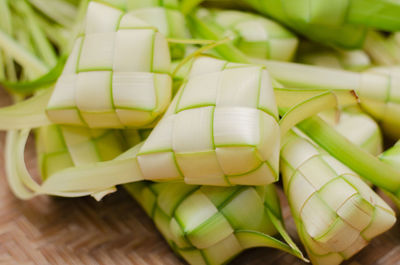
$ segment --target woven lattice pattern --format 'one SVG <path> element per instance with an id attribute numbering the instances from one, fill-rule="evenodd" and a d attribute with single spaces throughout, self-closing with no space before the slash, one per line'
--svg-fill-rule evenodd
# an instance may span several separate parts
<path id="1" fill-rule="evenodd" d="M 184 39 L 190 38 L 190 32 L 188 31 L 186 21 L 183 14 L 176 8 L 158 7 L 148 7 L 146 8 L 142 8 L 135 10 L 130 11 L 130 15 L 131 14 L 154 26 L 158 29 L 160 33 L 169 38 Z M 185 53 L 185 45 L 179 44 L 170 43 L 169 46 L 171 54 L 171 59 L 178 59 L 183 57 Z"/>
<path id="2" fill-rule="evenodd" d="M 372 0 L 368 1 L 362 0 L 341 0 L 332 2 L 328 0 L 286 0 L 282 1 L 278 0 L 269 0 L 265 1 L 255 0 L 245 0 L 251 5 L 258 10 L 271 16 L 279 20 L 308 37 L 319 41 L 331 43 L 347 47 L 361 47 L 363 41 L 365 36 L 365 26 L 368 26 L 390 31 L 397 31 L 400 27 L 400 20 L 398 14 L 400 10 L 400 6 L 398 2 L 387 0 Z"/>
<path id="3" fill-rule="evenodd" d="M 384 232 L 392 226 L 396 219 L 393 211 L 377 194 L 354 173 L 332 157 L 320 151 L 309 142 L 292 133 L 290 138 L 284 146 L 281 153 L 282 163 L 282 174 L 284 182 L 284 186 L 299 233 L 312 261 L 316 264 L 338 264 L 352 256 L 368 244 L 371 239 Z"/>
<path id="4" fill-rule="evenodd" d="M 345 18 L 349 1 L 343 0 L 333 2 L 324 0 L 307 0 L 297 1 L 287 0 L 283 1 L 277 0 L 269 0 L 265 1 L 257 0 L 246 0 L 246 2 L 261 12 L 274 18 L 311 39 L 320 42 L 333 44 L 344 47 L 351 48 L 361 47 L 365 37 L 366 32 L 366 28 L 362 26 L 348 24 Z"/>
<path id="5" fill-rule="evenodd" d="M 237 47 L 248 56 L 254 57 L 259 59 L 261 58 L 285 61 L 291 60 L 296 52 L 298 41 L 297 37 L 279 24 L 262 16 L 239 11 L 209 11 L 205 9 L 198 12 L 198 17 L 203 20 L 205 19 L 224 30 L 226 35 L 233 37 L 236 48 Z"/>
<path id="6" fill-rule="evenodd" d="M 207 57 L 201 57 L 193 63 L 189 78 L 184 84 L 178 93 L 163 119 L 159 122 L 137 154 L 137 161 L 145 180 L 160 180 L 183 179 L 186 183 L 224 186 L 241 184 L 248 185 L 259 185 L 268 184 L 277 180 L 278 176 L 279 142 L 279 127 L 277 121 L 277 111 L 272 88 L 268 74 L 265 69 L 259 66 L 235 64 Z"/>
<path id="7" fill-rule="evenodd" d="M 194 186 L 183 184 L 167 184 L 163 183 L 155 184 L 148 182 L 143 182 L 126 185 L 127 190 L 135 197 L 155 223 L 172 248 L 191 264 L 222 264 L 231 259 L 244 250 L 249 243 L 240 234 L 240 230 L 255 231 L 269 235 L 277 234 L 269 218 L 264 203 L 268 203 L 268 209 L 272 209 L 278 218 L 280 214 L 279 201 L 272 186 L 267 189 L 250 187 L 237 187 L 227 188 Z"/>
<path id="8" fill-rule="evenodd" d="M 36 134 L 36 144 L 39 160 L 39 167 L 41 171 L 42 179 L 46 179 L 54 173 L 68 167 L 75 166 L 113 159 L 120 154 L 126 149 L 126 144 L 120 132 L 115 130 L 110 130 L 90 129 L 79 127 L 71 127 L 65 126 L 51 125 L 37 129 Z"/>
<path id="9" fill-rule="evenodd" d="M 92 128 L 113 128 L 150 126 L 155 120 L 167 107 L 170 101 L 171 93 L 171 78 L 168 73 L 170 66 L 170 58 L 168 44 L 164 37 L 154 28 L 131 14 L 124 14 L 121 10 L 95 2 L 91 2 L 88 9 L 84 34 L 77 39 L 63 72 L 58 80 L 54 91 L 47 108 L 47 113 L 51 121 L 58 124 L 63 124 L 85 126 Z"/>
<path id="10" fill-rule="evenodd" d="M 28 201 L 21 201 L 12 194 L 7 183 L 3 166 L 0 166 L 0 226 L 1 230 L 0 239 L 0 264 L 38 264 L 42 265 L 87 264 L 96 264 L 118 265 L 122 264 L 147 265 L 172 265 L 185 264 L 168 246 L 151 221 L 134 201 L 123 191 L 106 196 L 100 203 L 89 197 L 72 199 L 59 198 L 40 196 Z M 361 252 L 345 264 L 382 265 L 394 265 L 400 260 L 399 239 L 400 227 L 397 223 L 392 230 L 375 239 Z M 271 248 L 260 248 L 247 251 L 233 260 L 230 264 L 235 265 L 295 265 L 306 264 L 293 256 Z M 290 216 L 290 210 L 283 195 L 279 192 L 282 204 L 282 212 L 286 225 L 291 235 L 297 238 L 293 221 Z M 36 159 L 33 141 L 29 141 L 27 149 L 26 158 L 29 170 L 36 172 Z M 4 90 L 0 88 L 0 105 L 4 106 L 11 103 L 8 96 Z M 0 131 L 0 150 L 4 150 L 4 143 L 5 133 Z M 4 165 L 4 155 L 0 152 L 0 165 Z"/>

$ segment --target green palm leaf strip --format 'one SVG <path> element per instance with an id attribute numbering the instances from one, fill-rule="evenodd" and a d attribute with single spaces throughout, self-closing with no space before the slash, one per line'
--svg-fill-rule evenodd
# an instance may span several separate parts
<path id="1" fill-rule="evenodd" d="M 76 166 L 90 164 L 101 161 L 105 161 L 113 159 L 127 149 L 127 145 L 123 136 L 122 132 L 114 130 L 89 129 L 85 128 L 53 125 L 39 127 L 35 132 L 36 140 L 36 147 L 38 158 L 40 173 L 43 182 L 56 172 Z M 8 156 L 6 161 L 7 165 L 7 174 L 10 186 L 15 195 L 22 199 L 28 199 L 34 196 L 36 191 L 40 189 L 40 185 L 33 180 L 28 172 L 23 157 L 24 141 L 19 140 L 28 138 L 29 130 L 23 130 L 17 133 L 11 132 L 7 139 L 8 143 L 6 152 Z M 107 194 L 116 190 L 113 186 L 92 194 L 98 200 Z"/>
<path id="2" fill-rule="evenodd" d="M 273 186 L 261 187 L 241 186 L 224 188 L 220 187 L 200 186 L 187 185 L 182 183 L 161 183 L 139 182 L 125 185 L 125 189 L 137 200 L 152 219 L 173 250 L 181 256 L 190 264 L 201 264 L 218 265 L 227 263 L 244 250 L 255 247 L 270 247 L 280 249 L 305 260 L 300 251 L 294 244 L 283 228 L 283 223 L 278 198 Z M 287 244 L 273 237 L 278 231 L 286 241 Z"/>
<path id="3" fill-rule="evenodd" d="M 354 91 L 358 95 L 361 107 L 381 124 L 384 132 L 393 137 L 399 137 L 400 119 L 398 114 L 400 110 L 398 91 L 398 84 L 400 81 L 400 71 L 398 67 L 377 67 L 361 73 L 334 69 L 328 69 L 314 66 L 291 63 L 261 60 L 256 61 L 265 65 L 272 77 L 288 87 L 340 91 Z"/>

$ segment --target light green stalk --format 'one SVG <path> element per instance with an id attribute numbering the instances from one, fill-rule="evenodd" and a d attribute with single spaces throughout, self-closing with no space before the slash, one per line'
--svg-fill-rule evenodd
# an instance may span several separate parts
<path id="1" fill-rule="evenodd" d="M 127 149 L 127 145 L 120 131 L 112 130 L 92 130 L 84 128 L 52 125 L 39 128 L 35 131 L 36 141 L 36 147 L 42 182 L 45 181 L 53 174 L 64 169 L 82 165 L 90 164 L 101 161 L 105 161 L 113 159 Z M 25 134 L 26 138 L 29 132 L 23 131 L 15 133 L 12 131 L 7 139 L 7 175 L 10 186 L 15 195 L 21 199 L 28 199 L 35 196 L 35 191 L 41 186 L 33 180 L 32 180 L 26 168 L 23 155 L 24 144 L 18 138 L 18 134 Z M 110 193 L 116 191 L 115 187 L 109 187 L 90 194 L 98 200 Z"/>
<path id="2" fill-rule="evenodd" d="M 399 202 L 400 188 L 400 170 L 388 164 L 381 162 L 375 157 L 349 141 L 320 119 L 314 117 L 298 124 L 298 126 L 302 131 L 331 155 L 362 177 L 391 194 L 393 198 Z"/>
<path id="3" fill-rule="evenodd" d="M 31 71 L 38 75 L 46 73 L 48 68 L 46 64 L 40 60 L 37 56 L 33 54 L 28 51 L 17 42 L 4 32 L 0 30 L 0 48 L 10 56 L 11 56 L 20 64 L 24 67 L 31 69 Z"/>
<path id="4" fill-rule="evenodd" d="M 340 264 L 343 260 L 347 260 L 367 245 L 370 240 L 389 229 L 396 222 L 395 213 L 387 204 L 353 172 L 345 166 L 307 140 L 291 132 L 285 140 L 282 148 L 281 157 L 282 174 L 284 187 L 299 234 L 313 264 L 330 265 Z"/>
<path id="5" fill-rule="evenodd" d="M 178 183 L 162 183 L 141 182 L 124 185 L 125 187 L 142 206 L 146 212 L 152 219 L 173 250 L 185 259 L 191 265 L 216 265 L 225 264 L 230 261 L 241 252 L 246 249 L 254 247 L 272 247 L 288 252 L 304 260 L 301 253 L 289 238 L 284 229 L 278 198 L 273 185 L 265 187 L 245 187 L 241 186 L 227 188 L 204 186 L 195 186 Z M 278 231 L 289 245 L 282 242 L 273 237 Z"/>
<path id="6" fill-rule="evenodd" d="M 77 14 L 77 9 L 74 5 L 63 0 L 53 0 L 49 1 L 45 0 L 29 0 L 29 4 L 30 3 L 36 8 L 42 12 L 47 16 L 59 24 L 67 28 L 71 28 L 74 24 L 75 19 Z"/>
<path id="7" fill-rule="evenodd" d="M 4 32 L 11 36 L 13 35 L 13 28 L 10 7 L 9 9 L 9 4 L 8 0 L 1 0 L 0 3 L 0 23 L 1 27 L 0 28 L 4 30 Z M 6 79 L 12 81 L 16 81 L 17 79 L 17 75 L 14 63 L 12 57 L 2 52 L 1 57 L 0 63 L 5 65 L 3 72 L 2 70 L 2 75 L 1 79 Z"/>
<path id="8" fill-rule="evenodd" d="M 55 23 L 32 6 L 28 1 L 22 0 L 10 1 L 2 0 L 1 17 L 0 47 L 7 55 L 5 63 L 7 70 L 7 75 L 0 80 L 1 84 L 11 92 L 22 94 L 31 94 L 37 90 L 47 87 L 50 83 L 54 83 L 56 77 L 60 74 L 61 70 L 59 66 L 66 61 L 60 55 L 64 51 L 67 43 L 65 35 L 70 29 Z M 56 0 L 63 2 L 66 0 Z"/>
<path id="9" fill-rule="evenodd" d="M 23 0 L 16 0 L 12 1 L 13 5 L 21 14 L 26 20 L 26 25 L 28 28 L 33 40 L 38 53 L 45 63 L 50 67 L 54 66 L 57 62 L 57 58 L 56 53 L 54 49 L 51 44 L 46 37 L 43 31 L 40 27 L 35 16 L 31 7 L 28 3 Z"/>
<path id="10" fill-rule="evenodd" d="M 382 134 L 378 125 L 371 117 L 364 113 L 358 108 L 349 108 L 340 112 L 334 111 L 328 111 L 320 113 L 319 116 L 326 122 L 336 130 L 350 141 L 375 156 L 379 155 L 383 150 L 383 143 Z"/>
<path id="11" fill-rule="evenodd" d="M 361 107 L 378 121 L 382 125 L 384 133 L 397 139 L 400 135 L 400 114 L 399 95 L 400 71 L 398 67 L 384 68 L 372 68 L 367 71 L 360 73 L 340 70 L 328 69 L 319 67 L 290 63 L 260 60 L 257 61 L 266 65 L 272 77 L 288 87 L 303 88 L 313 88 L 319 90 L 350 91 L 355 91 L 359 98 Z"/>

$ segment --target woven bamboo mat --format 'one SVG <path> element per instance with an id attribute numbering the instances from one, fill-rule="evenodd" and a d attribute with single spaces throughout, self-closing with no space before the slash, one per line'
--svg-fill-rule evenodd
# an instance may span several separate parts
<path id="1" fill-rule="evenodd" d="M 134 201 L 122 190 L 105 198 L 100 203 L 90 198 L 67 199 L 42 196 L 28 201 L 22 201 L 15 198 L 8 187 L 4 170 L 4 142 L 5 134 L 0 132 L 0 264 L 99 264 L 176 265 L 186 264 L 175 256 L 158 232 L 151 221 Z M 400 225 L 397 224 L 393 229 L 376 239 L 366 248 L 346 264 L 358 265 L 369 265 L 376 264 L 387 265 L 400 264 Z M 237 265 L 276 264 L 284 265 L 305 264 L 290 255 L 271 249 L 260 248 L 247 251 L 235 259 L 231 264 Z M 37 174 L 35 154 L 32 140 L 27 147 L 26 161 L 33 174 Z M 294 224 L 290 217 L 289 208 L 283 199 L 283 211 L 288 229 L 297 242 Z M 0 107 L 11 103 L 6 93 L 0 89 Z"/>

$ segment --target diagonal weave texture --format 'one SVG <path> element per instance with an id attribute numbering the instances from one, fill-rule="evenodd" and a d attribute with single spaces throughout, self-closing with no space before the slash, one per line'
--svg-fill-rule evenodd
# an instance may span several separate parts
<path id="1" fill-rule="evenodd" d="M 89 128 L 49 125 L 51 126 L 42 127 L 36 130 L 36 146 L 38 154 L 40 168 L 42 179 L 45 180 L 54 173 L 58 171 L 72 166 L 76 166 L 101 161 L 111 160 L 123 152 L 127 147 L 120 131 L 113 130 L 87 129 Z"/>
<path id="2" fill-rule="evenodd" d="M 277 121 L 277 110 L 269 75 L 263 67 L 255 65 L 234 64 L 208 57 L 200 57 L 195 60 L 191 69 L 188 80 L 184 83 L 167 112 L 141 147 L 137 155 L 137 164 L 144 179 L 151 180 L 163 180 L 182 179 L 189 184 L 217 185 L 221 186 L 236 185 L 264 185 L 276 181 L 278 177 L 278 167 L 280 131 Z"/>
<path id="3" fill-rule="evenodd" d="M 365 26 L 391 31 L 398 31 L 400 28 L 400 20 L 398 14 L 400 10 L 400 5 L 398 2 L 389 0 L 339 0 L 334 2 L 327 0 L 268 0 L 264 1 L 258 0 L 244 0 L 259 11 L 271 16 L 277 19 L 299 32 L 314 40 L 330 43 L 350 48 L 361 47 L 365 36 Z"/>
<path id="4" fill-rule="evenodd" d="M 130 11 L 129 13 L 156 27 L 163 35 L 169 38 L 184 39 L 190 39 L 190 33 L 187 28 L 186 21 L 183 14 L 178 10 L 178 7 L 174 8 L 162 7 L 148 7 L 146 8 L 142 8 L 135 10 Z M 171 59 L 178 59 L 182 58 L 185 54 L 185 44 L 178 44 L 170 43 L 169 46 L 171 54 Z"/>
<path id="5" fill-rule="evenodd" d="M 312 261 L 316 264 L 338 264 L 351 257 L 361 249 L 366 246 L 371 239 L 386 231 L 394 224 L 396 220 L 393 210 L 365 183 L 354 173 L 332 157 L 319 150 L 308 141 L 295 134 L 291 133 L 289 138 L 282 148 L 281 158 L 283 183 L 299 233 Z"/>
<path id="6" fill-rule="evenodd" d="M 230 260 L 245 249 L 262 241 L 263 235 L 253 233 L 253 238 L 244 238 L 241 230 L 263 233 L 267 235 L 275 235 L 276 231 L 269 217 L 268 210 L 277 218 L 281 218 L 279 202 L 273 186 L 256 188 L 252 187 L 240 187 L 224 188 L 204 186 L 197 186 L 175 183 L 168 184 L 160 183 L 141 182 L 125 185 L 126 189 L 135 197 L 155 223 L 172 248 L 191 264 L 203 264 L 216 265 L 223 264 Z"/>
<path id="7" fill-rule="evenodd" d="M 53 123 L 83 126 L 93 128 L 114 128 L 150 126 L 167 107 L 170 101 L 171 95 L 170 58 L 168 44 L 164 37 L 154 28 L 131 14 L 125 14 L 121 10 L 95 2 L 90 2 L 88 9 L 84 34 L 76 40 L 63 72 L 56 84 L 55 89 L 47 107 L 47 115 Z"/>
<path id="8" fill-rule="evenodd" d="M 303 0 L 299 1 L 287 0 L 243 0 L 262 13 L 272 17 L 296 31 L 315 41 L 336 45 L 347 48 L 356 48 L 361 47 L 365 37 L 366 32 L 366 28 L 362 26 L 349 24 L 344 19 L 349 1 L 343 0 L 333 2 L 324 0 Z"/>
<path id="9" fill-rule="evenodd" d="M 279 24 L 262 16 L 240 11 L 222 10 L 213 10 L 201 9 L 196 15 L 202 20 L 206 20 L 225 31 L 225 35 L 230 35 L 233 39 L 235 46 L 247 55 L 252 57 L 269 59 L 283 61 L 291 61 L 297 49 L 298 40 L 296 36 Z"/>
<path id="10" fill-rule="evenodd" d="M 0 264 L 65 265 L 63 264 L 118 265 L 182 265 L 186 263 L 179 259 L 168 246 L 151 221 L 129 195 L 122 191 L 105 197 L 100 203 L 91 198 L 67 199 L 41 196 L 28 201 L 23 201 L 16 199 L 7 186 L 4 169 L 4 157 L 1 151 L 0 161 Z M 359 254 L 344 264 L 381 265 L 394 265 L 400 260 L 400 227 L 398 223 L 392 230 L 374 240 Z M 261 248 L 247 251 L 233 260 L 230 264 L 235 265 L 306 265 L 295 257 L 273 249 Z M 295 236 L 295 226 L 290 216 L 290 210 L 285 199 L 280 191 L 281 199 L 284 203 L 282 210 L 288 230 Z M 36 163 L 33 141 L 29 141 L 26 158 L 29 169 L 35 171 Z M 0 105 L 10 104 L 9 98 L 4 90 L 0 89 Z M 4 150 L 4 133 L 0 131 L 0 150 Z"/>

